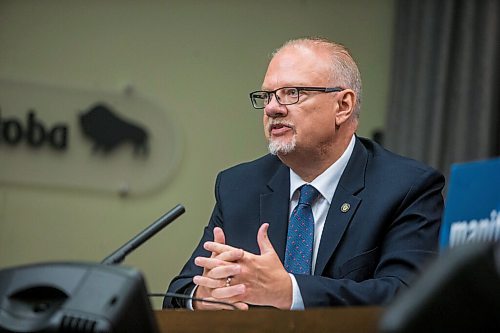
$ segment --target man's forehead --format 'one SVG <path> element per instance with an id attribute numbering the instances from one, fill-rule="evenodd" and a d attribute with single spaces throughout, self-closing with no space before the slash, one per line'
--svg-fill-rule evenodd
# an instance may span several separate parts
<path id="1" fill-rule="evenodd" d="M 291 46 L 279 51 L 271 60 L 265 75 L 262 87 L 266 89 L 275 88 L 285 85 L 294 86 L 302 86 L 310 84 L 314 81 L 318 84 L 323 82 L 316 82 L 321 78 L 326 79 L 330 67 L 328 66 L 323 54 L 317 52 L 309 48 Z"/>

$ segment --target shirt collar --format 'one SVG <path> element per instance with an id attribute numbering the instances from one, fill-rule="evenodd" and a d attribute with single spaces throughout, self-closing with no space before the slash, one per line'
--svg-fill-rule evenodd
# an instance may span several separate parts
<path id="1" fill-rule="evenodd" d="M 353 135 L 348 146 L 340 158 L 336 161 L 328 168 L 311 182 L 309 184 L 315 187 L 328 202 L 330 204 L 341 176 L 345 169 L 354 149 L 355 141 L 355 135 Z M 292 200 L 293 195 L 299 187 L 308 183 L 303 180 L 290 168 L 290 200 Z"/>

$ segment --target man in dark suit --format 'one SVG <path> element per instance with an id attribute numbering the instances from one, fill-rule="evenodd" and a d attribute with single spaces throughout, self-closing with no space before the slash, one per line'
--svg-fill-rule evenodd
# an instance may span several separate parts
<path id="1" fill-rule="evenodd" d="M 198 246 L 178 277 L 171 282 L 169 291 L 232 304 L 239 309 L 246 309 L 251 305 L 271 306 L 283 309 L 301 309 L 311 307 L 343 305 L 383 304 L 391 300 L 398 290 L 407 286 L 435 253 L 443 205 L 442 190 L 445 180 L 438 172 L 418 162 L 392 154 L 371 141 L 356 136 L 360 108 L 361 82 L 357 66 L 346 48 L 339 44 L 323 39 L 308 38 L 289 41 L 276 51 L 268 67 L 261 90 L 250 94 L 253 106 L 263 110 L 264 131 L 269 143 L 270 154 L 252 162 L 239 165 L 218 174 L 215 188 L 216 204 L 209 223 Z M 228 306 L 166 297 L 163 307 L 185 307 L 199 309 L 220 309 Z"/>

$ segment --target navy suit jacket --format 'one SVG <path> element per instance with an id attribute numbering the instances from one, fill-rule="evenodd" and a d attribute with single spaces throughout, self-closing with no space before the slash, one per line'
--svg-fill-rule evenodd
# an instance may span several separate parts
<path id="1" fill-rule="evenodd" d="M 435 170 L 416 161 L 393 154 L 371 141 L 357 137 L 352 155 L 340 180 L 329 209 L 320 243 L 314 275 L 295 275 L 306 308 L 325 306 L 383 304 L 391 300 L 398 290 L 409 285 L 428 260 L 436 254 L 443 203 L 441 191 L 444 185 L 444 177 Z M 225 170 L 218 175 L 215 188 L 216 204 L 209 223 L 198 246 L 180 274 L 170 284 L 168 291 L 189 294 L 194 287 L 192 276 L 202 274 L 202 269 L 194 265 L 194 257 L 211 255 L 203 247 L 204 242 L 213 239 L 213 227 L 218 226 L 224 230 L 227 244 L 258 254 L 257 232 L 262 223 L 269 223 L 269 238 L 282 262 L 284 257 L 289 213 L 289 189 L 290 185 L 289 168 L 274 155 L 267 155 L 259 159 Z M 184 301 L 166 296 L 163 307 L 183 307 Z M 351 206 L 345 213 L 340 209 L 345 202 Z"/>

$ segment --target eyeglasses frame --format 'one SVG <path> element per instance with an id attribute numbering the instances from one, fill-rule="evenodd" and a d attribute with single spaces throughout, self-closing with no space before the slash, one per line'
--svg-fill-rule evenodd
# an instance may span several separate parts
<path id="1" fill-rule="evenodd" d="M 286 87 L 281 87 L 275 90 L 271 91 L 259 90 L 251 92 L 249 95 L 252 105 L 256 109 L 264 109 L 266 105 L 270 103 L 272 99 L 272 95 L 276 96 L 276 101 L 281 105 L 292 105 L 298 103 L 300 98 L 300 91 L 314 91 L 326 93 L 335 92 L 339 92 L 345 90 L 345 88 L 337 87 L 294 87 L 288 86 Z M 276 91 L 287 88 L 291 88 L 296 89 L 298 94 L 296 102 L 290 103 L 284 103 L 280 102 L 278 97 L 276 95 Z M 251 97 L 256 93 L 267 93 L 269 97 L 268 98 L 267 104 L 262 107 L 256 107 L 254 103 L 254 99 Z"/>

